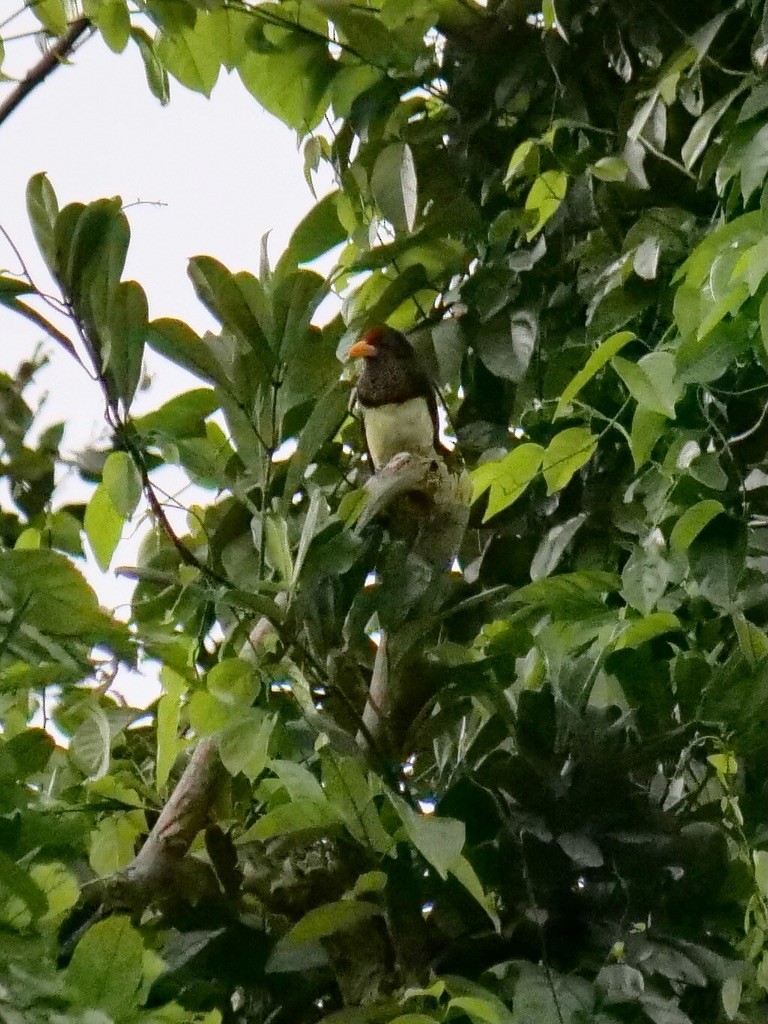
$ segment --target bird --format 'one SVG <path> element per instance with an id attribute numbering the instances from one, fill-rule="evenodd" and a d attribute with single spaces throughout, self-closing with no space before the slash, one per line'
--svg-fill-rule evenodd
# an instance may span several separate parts
<path id="1" fill-rule="evenodd" d="M 438 391 L 405 335 L 389 326 L 373 326 L 349 350 L 349 358 L 361 358 L 364 364 L 356 385 L 356 402 L 361 415 L 373 474 L 365 486 L 368 501 L 357 523 L 359 529 L 376 517 L 385 524 L 404 564 L 386 560 L 381 583 L 387 589 L 387 571 L 394 575 L 390 586 L 402 586 L 403 572 L 412 580 L 409 595 L 389 613 L 389 627 L 383 620 L 358 742 L 365 747 L 373 743 L 390 752 L 399 748 L 403 724 L 408 721 L 418 696 L 408 664 L 414 642 L 407 630 L 402 636 L 399 627 L 419 614 L 426 614 L 442 591 L 434 585 L 449 568 L 458 551 L 467 524 L 471 486 L 460 460 L 439 441 Z"/>
<path id="2" fill-rule="evenodd" d="M 421 364 L 413 347 L 401 332 L 386 326 L 376 326 L 369 329 L 349 350 L 349 358 L 363 358 L 364 366 L 356 385 L 356 400 L 362 416 L 367 447 L 374 472 L 379 472 L 399 453 L 428 456 L 448 454 L 439 439 L 439 424 L 436 388 Z"/>

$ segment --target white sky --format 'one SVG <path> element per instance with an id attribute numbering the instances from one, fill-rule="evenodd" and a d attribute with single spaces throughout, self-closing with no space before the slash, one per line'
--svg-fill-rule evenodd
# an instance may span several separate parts
<path id="1" fill-rule="evenodd" d="M 50 287 L 25 215 L 26 181 L 37 171 L 47 172 L 61 205 L 120 194 L 125 204 L 141 200 L 166 206 L 136 206 L 127 211 L 133 233 L 124 277 L 138 279 L 148 295 L 151 317 L 175 316 L 200 331 L 213 326 L 210 317 L 196 299 L 185 271 L 188 257 L 202 253 L 213 255 L 231 269 L 258 271 L 260 237 L 269 230 L 272 262 L 276 261 L 296 224 L 315 202 L 303 177 L 303 159 L 292 133 L 258 106 L 236 77 L 223 71 L 210 100 L 171 82 L 171 103 L 163 108 L 148 90 L 139 53 L 132 43 L 122 55 L 113 55 L 96 35 L 77 51 L 72 66 L 59 68 L 0 127 L 0 222 L 21 252 L 37 286 Z M 45 422 L 68 421 L 64 445 L 71 452 L 102 435 L 102 407 L 98 388 L 65 353 L 56 350 L 50 366 L 41 372 L 36 398 L 47 392 Z M 33 349 L 41 333 L 21 318 L 0 307 L 0 370 L 12 371 Z M 150 394 L 138 396 L 134 412 L 144 412 L 188 386 L 189 378 L 158 359 L 148 365 L 154 381 Z M 105 605 L 114 607 L 128 599 L 131 587 L 109 575 L 103 576 L 90 560 L 86 574 Z M 33 40 L 7 43 L 3 72 L 19 76 L 41 56 Z M 18 274 L 18 261 L 0 236 L 0 268 Z M 120 688 L 141 702 L 155 693 L 155 681 L 137 691 L 131 684 Z M 122 543 L 113 564 L 130 563 L 136 540 Z M 0 24 L 18 7 L 18 0 L 0 0 Z M 2 32 L 7 37 L 35 23 L 20 18 Z M 0 82 L 0 100 L 14 86 Z"/>

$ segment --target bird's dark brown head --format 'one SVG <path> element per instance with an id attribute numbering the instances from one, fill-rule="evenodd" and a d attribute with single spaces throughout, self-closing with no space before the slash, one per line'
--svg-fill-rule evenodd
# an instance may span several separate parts
<path id="1" fill-rule="evenodd" d="M 368 330 L 349 350 L 349 357 L 354 358 L 363 358 L 367 360 L 392 357 L 409 360 L 415 359 L 414 350 L 404 335 L 400 332 L 385 326 L 377 326 Z"/>
<path id="2" fill-rule="evenodd" d="M 386 326 L 376 326 L 368 330 L 349 350 L 349 358 L 363 358 L 364 367 L 357 384 L 358 399 L 365 405 L 375 406 L 406 401 L 412 398 L 431 395 L 432 387 L 411 344 L 402 333 Z"/>

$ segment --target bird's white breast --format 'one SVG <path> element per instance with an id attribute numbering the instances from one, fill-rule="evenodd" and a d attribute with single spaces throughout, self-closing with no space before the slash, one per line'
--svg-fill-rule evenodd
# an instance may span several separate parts
<path id="1" fill-rule="evenodd" d="M 365 409 L 364 416 L 366 439 L 375 471 L 385 465 L 399 452 L 426 453 L 431 452 L 434 447 L 434 432 L 432 420 L 426 400 L 420 396 L 401 403 L 394 403 Z"/>

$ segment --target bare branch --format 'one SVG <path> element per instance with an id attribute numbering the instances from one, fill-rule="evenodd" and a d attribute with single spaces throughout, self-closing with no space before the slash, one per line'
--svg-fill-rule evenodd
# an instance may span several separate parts
<path id="1" fill-rule="evenodd" d="M 0 126 L 8 118 L 34 89 L 45 81 L 54 70 L 69 57 L 78 42 L 92 26 L 87 18 L 79 18 L 70 25 L 67 30 L 29 71 L 0 106 Z"/>

